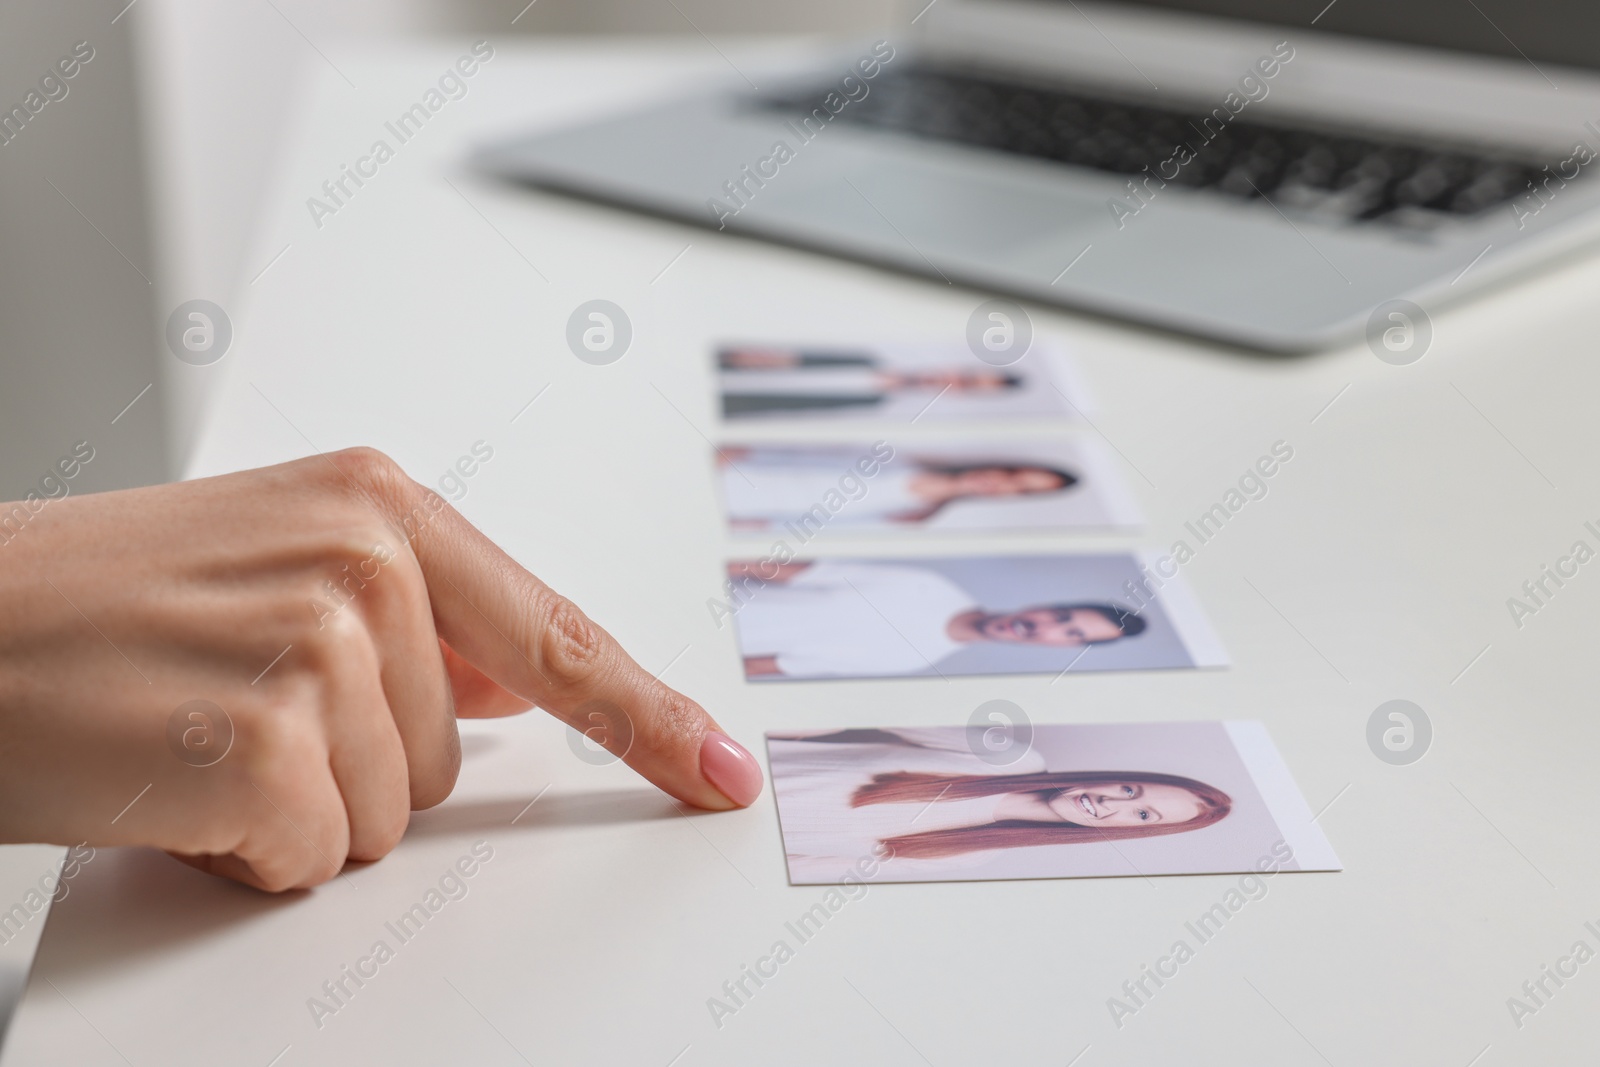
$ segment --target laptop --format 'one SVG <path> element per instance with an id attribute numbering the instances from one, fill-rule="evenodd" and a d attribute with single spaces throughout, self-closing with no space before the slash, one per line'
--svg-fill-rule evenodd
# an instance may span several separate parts
<path id="1" fill-rule="evenodd" d="M 483 148 L 478 165 L 507 179 L 925 275 L 935 281 L 1118 317 L 1260 350 L 1296 353 L 1355 341 L 1397 300 L 1431 310 L 1600 237 L 1600 184 L 1589 175 L 1600 152 L 1600 7 L 1580 0 L 1331 0 L 931 0 L 905 32 L 861 44 L 801 71 L 729 70 L 730 85 L 554 132 L 540 132 Z"/>

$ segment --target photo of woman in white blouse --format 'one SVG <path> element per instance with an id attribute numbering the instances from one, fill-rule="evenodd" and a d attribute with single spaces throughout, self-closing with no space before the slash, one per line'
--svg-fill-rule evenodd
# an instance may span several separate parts
<path id="1" fill-rule="evenodd" d="M 864 856 L 883 857 L 887 881 L 934 880 L 995 850 L 1051 845 L 1108 842 L 1190 832 L 1219 822 L 1233 809 L 1232 797 L 1207 783 L 1178 775 L 1126 769 L 1048 771 L 1043 756 L 1031 749 L 1003 767 L 986 758 L 970 730 L 948 728 L 868 729 L 769 735 L 768 746 L 791 879 L 796 884 L 833 882 Z"/>

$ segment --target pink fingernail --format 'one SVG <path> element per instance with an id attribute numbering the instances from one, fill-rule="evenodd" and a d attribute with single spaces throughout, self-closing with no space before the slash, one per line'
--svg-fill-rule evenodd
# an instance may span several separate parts
<path id="1" fill-rule="evenodd" d="M 741 807 L 747 806 L 759 796 L 763 788 L 764 778 L 759 763 L 750 752 L 727 736 L 717 732 L 708 732 L 703 742 L 700 757 L 702 775 L 735 804 Z"/>

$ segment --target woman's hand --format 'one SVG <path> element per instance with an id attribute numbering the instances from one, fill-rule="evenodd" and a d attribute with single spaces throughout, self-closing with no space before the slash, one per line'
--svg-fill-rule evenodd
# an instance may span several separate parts
<path id="1" fill-rule="evenodd" d="M 154 845 L 204 870 L 270 890 L 311 886 L 331 879 L 347 860 L 376 860 L 400 841 L 411 810 L 437 804 L 451 792 L 461 765 L 455 718 L 511 715 L 535 704 L 625 755 L 628 764 L 680 801 L 711 810 L 747 805 L 761 792 L 761 768 L 696 703 L 656 681 L 577 608 L 515 563 L 434 493 L 413 482 L 380 452 L 359 449 L 196 482 L 53 501 L 0 544 L 0 841 Z"/>

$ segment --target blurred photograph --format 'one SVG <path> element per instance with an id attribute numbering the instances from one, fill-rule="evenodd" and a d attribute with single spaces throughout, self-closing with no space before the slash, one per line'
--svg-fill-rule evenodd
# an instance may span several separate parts
<path id="1" fill-rule="evenodd" d="M 724 610 L 734 618 L 747 681 L 1047 673 L 1221 666 L 1227 661 L 1205 618 L 1178 579 L 1167 580 L 1152 596 L 1140 558 L 1129 553 L 894 560 L 739 561 L 728 564 L 729 600 Z"/>
<path id="2" fill-rule="evenodd" d="M 1009 366 L 993 366 L 978 359 L 963 346 L 892 344 L 841 347 L 813 346 L 725 345 L 716 352 L 722 416 L 729 421 L 820 420 L 910 422 L 1022 416 L 1074 416 L 1084 401 L 1070 382 L 1062 355 L 1036 341 L 1027 354 Z"/>
<path id="3" fill-rule="evenodd" d="M 738 534 L 778 530 L 811 531 L 829 525 L 856 531 L 888 531 L 904 529 L 1001 530 L 1129 527 L 1139 525 L 1138 511 L 1121 478 L 1092 439 L 897 446 L 889 442 L 813 445 L 779 444 L 728 445 L 717 450 L 718 481 L 730 528 Z"/>
<path id="4" fill-rule="evenodd" d="M 898 882 L 1155 875 L 1341 869 L 1261 723 L 1245 722 L 1038 725 L 1008 720 L 1002 724 L 768 733 L 768 752 L 791 885 L 859 881 Z"/>

